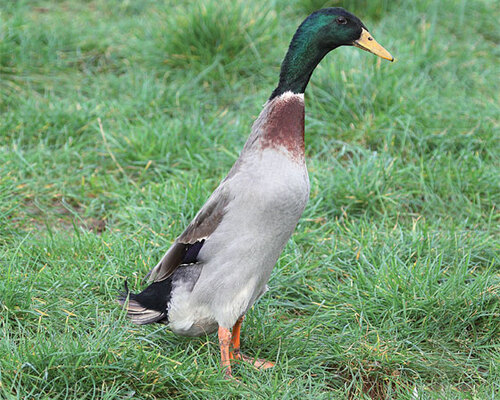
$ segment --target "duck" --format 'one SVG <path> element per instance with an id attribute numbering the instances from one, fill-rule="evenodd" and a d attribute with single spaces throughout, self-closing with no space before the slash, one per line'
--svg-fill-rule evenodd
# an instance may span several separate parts
<path id="1" fill-rule="evenodd" d="M 354 46 L 390 61 L 394 60 L 391 54 L 376 41 L 359 18 L 342 8 L 332 7 L 313 12 L 300 24 L 293 37 L 281 65 L 278 84 L 264 105 L 236 162 L 183 232 L 172 244 L 158 263 L 146 276 L 149 284 L 141 293 L 131 293 L 125 280 L 125 291 L 118 300 L 134 324 L 164 323 L 176 334 L 186 336 L 200 336 L 218 332 L 221 365 L 226 378 L 232 378 L 232 364 L 239 361 L 251 362 L 257 368 L 267 369 L 275 365 L 269 361 L 245 356 L 240 350 L 240 334 L 245 315 L 258 299 L 268 290 L 267 285 L 272 270 L 297 224 L 308 202 L 310 187 L 305 157 L 305 116 L 304 93 L 315 68 L 329 52 L 341 46 Z"/>

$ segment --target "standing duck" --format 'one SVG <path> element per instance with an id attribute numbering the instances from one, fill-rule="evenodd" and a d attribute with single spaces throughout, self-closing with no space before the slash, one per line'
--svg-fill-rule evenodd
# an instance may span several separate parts
<path id="1" fill-rule="evenodd" d="M 198 336 L 218 331 L 222 363 L 226 377 L 231 377 L 231 359 L 251 361 L 256 367 L 267 368 L 274 364 L 263 360 L 244 357 L 240 351 L 240 330 L 245 314 L 265 291 L 273 267 L 296 226 L 308 200 L 310 187 L 305 160 L 304 127 L 304 91 L 315 68 L 327 53 L 342 45 L 355 46 L 393 62 L 392 55 L 375 41 L 365 26 L 357 17 L 341 8 L 324 8 L 309 15 L 297 29 L 281 66 L 279 82 L 252 127 L 250 135 L 239 157 L 227 175 L 182 234 L 177 238 L 158 264 L 148 274 L 151 284 L 139 294 L 130 293 L 125 285 L 126 293 L 118 300 L 125 306 L 132 321 L 137 324 L 166 323 L 174 333 L 189 336 Z"/>

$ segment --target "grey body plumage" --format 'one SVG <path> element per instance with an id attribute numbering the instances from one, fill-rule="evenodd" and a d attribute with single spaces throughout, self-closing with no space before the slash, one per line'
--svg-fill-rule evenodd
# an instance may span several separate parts
<path id="1" fill-rule="evenodd" d="M 296 225 L 306 205 L 309 193 L 309 182 L 304 158 L 290 153 L 286 146 L 279 144 L 266 146 L 266 139 L 274 126 L 269 122 L 273 118 L 286 118 L 286 104 L 291 102 L 294 109 L 303 108 L 303 96 L 288 92 L 268 102 L 253 126 L 251 134 L 240 156 L 228 175 L 216 189 L 191 223 L 170 248 L 162 259 L 149 275 L 152 282 L 161 282 L 169 279 L 171 283 L 168 293 L 159 292 L 158 296 L 168 297 L 167 310 L 153 310 L 142 305 L 139 299 L 131 298 L 128 305 L 129 315 L 135 323 L 149 323 L 156 318 L 167 323 L 175 333 L 192 336 L 213 332 L 219 326 L 230 328 L 254 303 L 265 291 L 272 269 Z M 181 263 L 189 246 L 203 242 L 194 262 L 187 264 Z M 302 133 L 292 132 L 291 140 L 303 141 L 303 126 Z"/>

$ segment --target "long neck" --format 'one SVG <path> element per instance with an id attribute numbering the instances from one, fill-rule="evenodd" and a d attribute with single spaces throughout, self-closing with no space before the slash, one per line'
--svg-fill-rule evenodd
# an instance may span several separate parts
<path id="1" fill-rule="evenodd" d="M 311 76 L 314 70 L 318 64 L 328 52 L 332 50 L 319 45 L 315 38 L 306 27 L 301 26 L 294 35 L 286 55 L 282 63 L 281 68 L 279 84 L 272 94 L 270 100 L 288 91 L 297 94 L 304 93 Z"/>

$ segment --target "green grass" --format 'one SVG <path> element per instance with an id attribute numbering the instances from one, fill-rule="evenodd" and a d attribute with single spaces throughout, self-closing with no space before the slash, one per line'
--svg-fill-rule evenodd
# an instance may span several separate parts
<path id="1" fill-rule="evenodd" d="M 499 158 L 499 12 L 493 0 L 353 1 L 294 0 L 252 1 L 206 0 L 202 2 L 96 0 L 92 1 L 2 1 L 0 12 L 0 398 L 11 399 L 182 399 L 246 398 L 277 399 L 494 399 L 500 393 Z M 391 64 L 353 48 L 341 48 L 327 56 L 314 74 L 306 96 L 306 132 L 308 164 L 312 186 L 308 208 L 272 274 L 269 291 L 249 313 L 243 328 L 243 350 L 277 361 L 277 368 L 262 373 L 244 365 L 236 369 L 239 384 L 222 380 L 216 336 L 182 339 L 161 326 L 135 327 L 128 322 L 115 301 L 126 276 L 134 290 L 141 288 L 141 279 L 190 220 L 234 162 L 260 109 L 276 84 L 281 60 L 294 30 L 310 11 L 325 5 L 341 5 L 355 12 L 399 62 Z"/>

